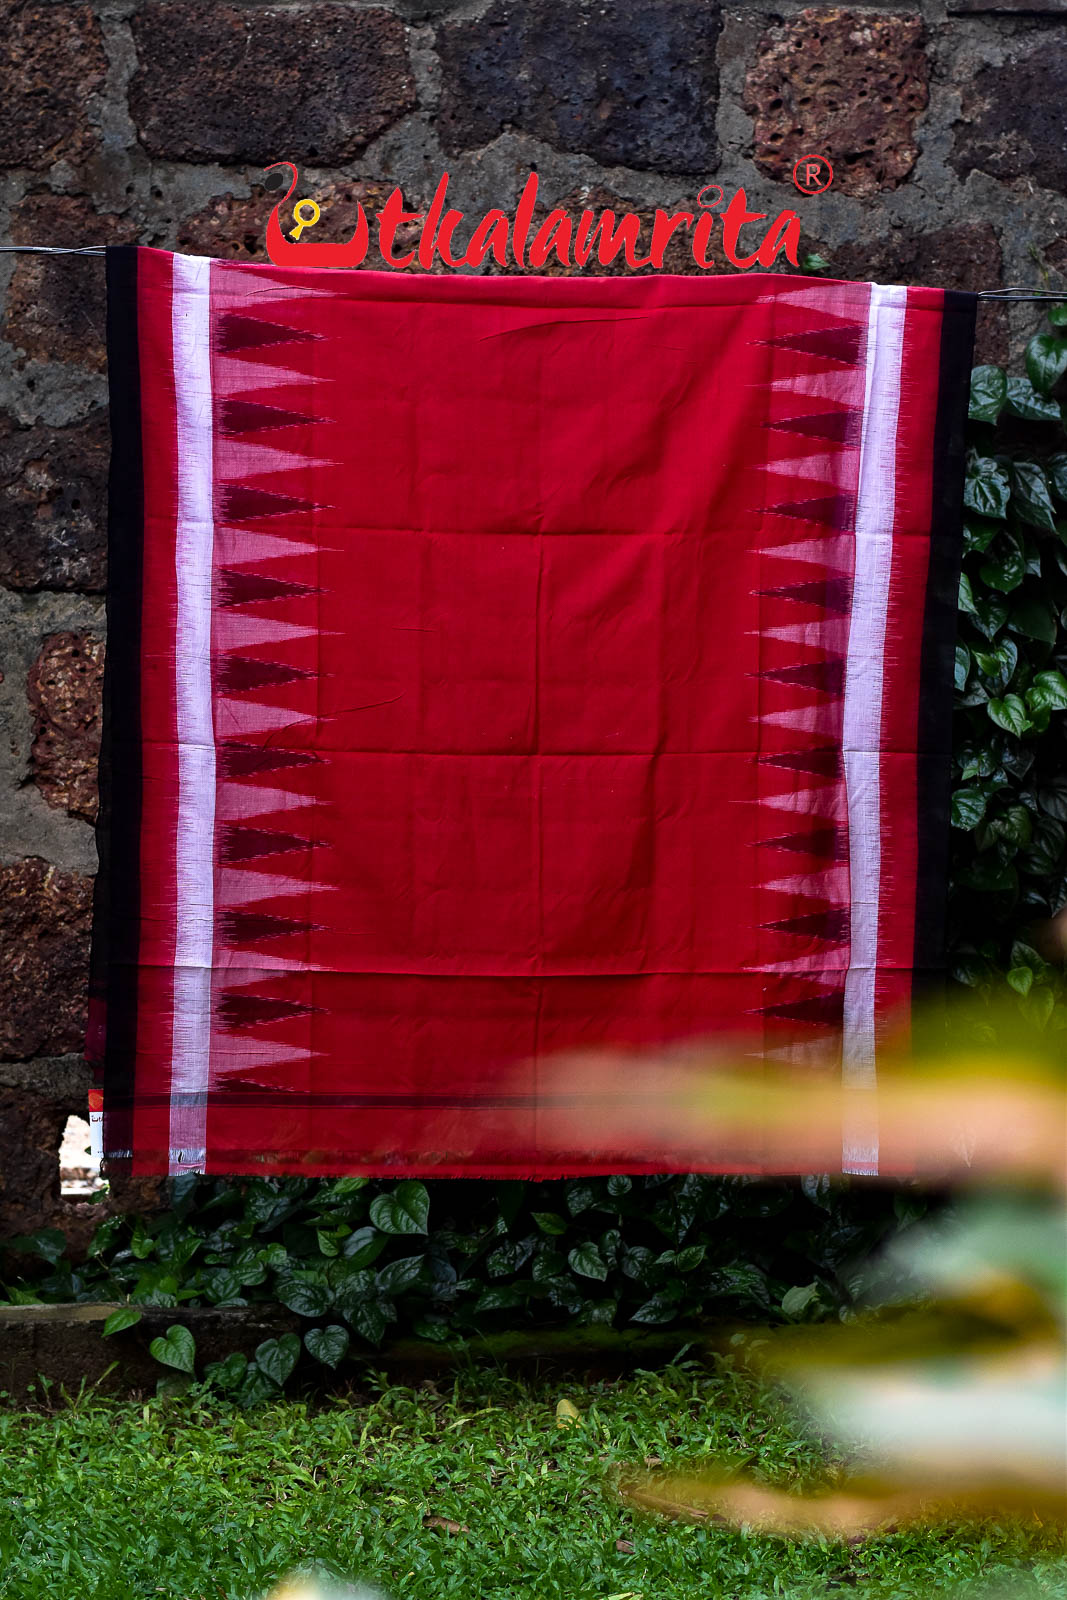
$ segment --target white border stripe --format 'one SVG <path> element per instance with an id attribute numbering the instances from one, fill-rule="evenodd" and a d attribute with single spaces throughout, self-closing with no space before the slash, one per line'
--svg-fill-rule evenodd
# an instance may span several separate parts
<path id="1" fill-rule="evenodd" d="M 846 1089 L 858 1092 L 847 1096 L 842 1168 L 855 1173 L 878 1172 L 877 1118 L 872 1092 L 875 1085 L 875 1001 L 881 868 L 880 757 L 885 638 L 894 532 L 896 442 L 907 288 L 871 285 L 868 315 L 864 403 L 855 527 L 855 569 L 844 695 L 843 743 L 849 836 L 851 936 L 844 1000 L 843 1072 Z"/>
<path id="2" fill-rule="evenodd" d="M 176 638 L 175 671 L 178 753 L 178 812 L 176 842 L 176 931 L 171 1088 L 170 1123 L 170 1173 L 203 1170 L 206 1151 L 206 1096 L 210 1079 L 210 1014 L 214 916 L 213 854 L 215 797 L 215 756 L 211 685 L 211 613 L 213 546 L 212 398 L 209 332 L 210 259 L 175 255 L 173 261 L 172 337 L 177 419 Z"/>

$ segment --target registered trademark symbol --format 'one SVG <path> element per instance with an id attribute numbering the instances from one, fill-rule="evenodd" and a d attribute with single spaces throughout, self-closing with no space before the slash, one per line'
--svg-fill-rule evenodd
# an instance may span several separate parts
<path id="1" fill-rule="evenodd" d="M 792 174 L 793 181 L 798 190 L 805 195 L 813 195 L 821 192 L 828 188 L 833 179 L 833 169 L 828 159 L 815 153 L 801 158 L 795 163 Z"/>

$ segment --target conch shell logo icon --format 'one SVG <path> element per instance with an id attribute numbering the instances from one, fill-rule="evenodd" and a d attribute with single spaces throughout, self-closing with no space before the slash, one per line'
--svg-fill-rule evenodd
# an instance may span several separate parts
<path id="1" fill-rule="evenodd" d="M 347 242 L 325 243 L 299 242 L 302 231 L 315 226 L 321 215 L 318 203 L 309 198 L 298 201 L 292 210 L 295 224 L 287 238 L 281 223 L 281 212 L 299 184 L 299 171 L 292 162 L 282 161 L 271 165 L 266 171 L 287 168 L 291 174 L 290 186 L 274 207 L 267 225 L 266 244 L 269 258 L 275 265 L 309 267 L 358 267 L 366 258 L 369 246 L 369 226 L 364 208 L 359 204 L 355 230 Z"/>

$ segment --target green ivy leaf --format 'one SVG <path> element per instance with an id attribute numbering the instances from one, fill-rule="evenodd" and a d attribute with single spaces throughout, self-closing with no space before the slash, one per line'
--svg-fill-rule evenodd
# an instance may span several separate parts
<path id="1" fill-rule="evenodd" d="M 490 1276 L 495 1278 L 510 1275 L 520 1271 L 534 1251 L 535 1242 L 532 1238 L 504 1243 L 491 1252 L 486 1259 L 486 1268 Z"/>
<path id="2" fill-rule="evenodd" d="M 130 1306 L 123 1306 L 110 1314 L 105 1321 L 102 1336 L 107 1337 L 126 1330 L 140 1322 L 143 1314 L 140 1310 Z"/>
<path id="3" fill-rule="evenodd" d="M 1006 469 L 993 458 L 972 454 L 968 464 L 965 483 L 964 504 L 966 508 L 982 516 L 1002 520 L 1006 517 L 1011 494 L 1011 483 Z"/>
<path id="4" fill-rule="evenodd" d="M 1028 995 L 1025 1013 L 1030 1023 L 1039 1029 L 1046 1027 L 1056 1008 L 1056 998 L 1051 989 L 1042 986 L 1036 988 Z"/>
<path id="5" fill-rule="evenodd" d="M 1010 961 L 1011 967 L 1024 966 L 1029 967 L 1038 975 L 1051 973 L 1053 969 L 1035 949 L 1022 940 L 1014 940 L 1011 947 Z"/>
<path id="6" fill-rule="evenodd" d="M 5 1242 L 5 1248 L 25 1254 L 36 1255 L 52 1265 L 56 1265 L 64 1255 L 66 1244 L 65 1236 L 57 1229 L 39 1229 L 30 1234 L 16 1236 Z"/>
<path id="7" fill-rule="evenodd" d="M 979 956 L 972 953 L 960 953 L 955 959 L 951 968 L 951 975 L 954 981 L 971 988 L 978 988 L 986 982 L 990 975 L 989 963 Z"/>
<path id="8" fill-rule="evenodd" d="M 155 1249 L 156 1242 L 154 1238 L 146 1233 L 139 1223 L 135 1228 L 130 1243 L 130 1250 L 137 1259 L 146 1259 Z"/>
<path id="9" fill-rule="evenodd" d="M 632 1188 L 632 1181 L 630 1177 L 625 1175 L 612 1175 L 607 1180 L 606 1187 L 608 1195 L 613 1198 L 620 1198 L 630 1192 Z"/>
<path id="10" fill-rule="evenodd" d="M 158 1307 L 169 1307 L 177 1304 L 177 1295 L 179 1284 L 177 1277 L 155 1265 L 140 1273 L 129 1297 L 139 1304 Z"/>
<path id="11" fill-rule="evenodd" d="M 384 1304 L 374 1301 L 364 1301 L 354 1306 L 350 1312 L 346 1311 L 346 1315 L 350 1323 L 357 1333 L 370 1344 L 379 1345 L 385 1333 L 389 1319 Z"/>
<path id="12" fill-rule="evenodd" d="M 1008 805 L 998 816 L 990 819 L 987 832 L 990 842 L 1001 839 L 1017 847 L 1026 847 L 1032 840 L 1032 827 L 1029 813 L 1025 807 L 1019 804 Z"/>
<path id="13" fill-rule="evenodd" d="M 1024 554 L 1018 541 L 1006 534 L 997 544 L 988 560 L 981 566 L 980 575 L 984 583 L 1002 592 L 1011 592 L 1022 584 L 1026 575 L 1026 563 Z"/>
<path id="14" fill-rule="evenodd" d="M 979 791 L 974 789 L 960 789 L 953 793 L 951 807 L 951 820 L 952 826 L 962 830 L 972 830 L 980 824 L 985 816 L 987 805 L 986 797 Z"/>
<path id="15" fill-rule="evenodd" d="M 99 1225 L 95 1230 L 88 1248 L 87 1255 L 92 1258 L 101 1256 L 107 1252 L 115 1242 L 123 1227 L 125 1219 L 119 1216 L 112 1216 Z"/>
<path id="16" fill-rule="evenodd" d="M 985 653 L 975 649 L 974 656 L 981 671 L 996 682 L 1001 688 L 1005 688 L 1015 673 L 1018 661 L 1018 646 L 1011 638 L 1005 637 L 998 642 L 994 650 Z"/>
<path id="17" fill-rule="evenodd" d="M 983 365 L 974 368 L 971 373 L 969 416 L 971 420 L 995 423 L 1005 402 L 1007 390 L 1006 375 L 1002 368 L 992 365 Z"/>
<path id="18" fill-rule="evenodd" d="M 444 1343 L 449 1341 L 452 1336 L 448 1323 L 441 1319 L 430 1317 L 416 1319 L 413 1325 L 413 1331 L 418 1338 L 436 1343 Z"/>
<path id="19" fill-rule="evenodd" d="M 243 1381 L 248 1369 L 248 1358 L 241 1352 L 234 1351 L 222 1360 L 208 1364 L 204 1371 L 204 1383 L 228 1393 L 235 1388 Z"/>
<path id="20" fill-rule="evenodd" d="M 1060 670 L 1051 669 L 1037 672 L 1026 692 L 1026 699 L 1031 710 L 1061 711 L 1067 708 L 1067 679 Z"/>
<path id="21" fill-rule="evenodd" d="M 255 1360 L 259 1370 L 280 1387 L 284 1385 L 295 1368 L 300 1352 L 300 1340 L 296 1333 L 289 1332 L 278 1337 L 263 1341 L 255 1350 Z"/>
<path id="22" fill-rule="evenodd" d="M 820 1292 L 818 1283 L 813 1282 L 803 1286 L 795 1286 L 789 1289 L 782 1298 L 781 1307 L 784 1313 L 795 1320 L 819 1302 Z"/>
<path id="23" fill-rule="evenodd" d="M 1056 517 L 1048 481 L 1042 468 L 1037 462 L 1018 460 L 1012 463 L 1012 506 L 1022 520 L 1036 527 L 1052 532 L 1056 532 Z"/>
<path id="24" fill-rule="evenodd" d="M 648 1282 L 655 1259 L 652 1251 L 644 1246 L 631 1246 L 624 1250 L 622 1260 L 622 1270 L 624 1275 L 640 1283 Z"/>
<path id="25" fill-rule="evenodd" d="M 318 1195 L 319 1204 L 325 1203 L 330 1204 L 347 1200 L 366 1187 L 369 1180 L 362 1176 L 347 1176 L 332 1181 L 322 1187 Z"/>
<path id="26" fill-rule="evenodd" d="M 345 1239 L 341 1248 L 341 1255 L 355 1267 L 361 1268 L 371 1265 L 380 1255 L 385 1248 L 389 1237 L 372 1226 L 365 1226 L 355 1230 Z"/>
<path id="27" fill-rule="evenodd" d="M 979 630 L 987 639 L 992 640 L 1009 618 L 1009 609 L 1006 601 L 998 595 L 983 593 L 973 599 L 971 613 Z M 961 582 L 961 600 L 963 590 Z"/>
<path id="28" fill-rule="evenodd" d="M 703 1262 L 707 1247 L 701 1243 L 685 1247 L 677 1253 L 675 1260 L 675 1268 L 679 1273 L 686 1274 L 692 1271 Z"/>
<path id="29" fill-rule="evenodd" d="M 475 1315 L 509 1309 L 513 1309 L 525 1303 L 525 1294 L 516 1284 L 489 1286 L 481 1293 L 474 1307 Z"/>
<path id="30" fill-rule="evenodd" d="M 1013 602 L 1010 613 L 1010 624 L 1013 630 L 1027 637 L 1043 643 L 1054 644 L 1057 636 L 1056 617 L 1046 602 L 1035 597 L 1024 595 Z"/>
<path id="31" fill-rule="evenodd" d="M 1036 391 L 1028 379 L 1015 377 L 1008 380 L 1006 409 L 1008 413 L 1029 421 L 1058 423 L 1060 419 L 1058 404 Z"/>
<path id="32" fill-rule="evenodd" d="M 1067 326 L 1067 303 L 1054 305 L 1047 311 L 1047 316 L 1051 325 L 1055 327 L 1062 327 Z"/>
<path id="33" fill-rule="evenodd" d="M 979 857 L 969 865 L 957 870 L 957 884 L 983 892 L 998 893 L 1015 892 L 1018 887 L 1018 874 L 1013 864 L 999 860 L 992 851 Z"/>
<path id="34" fill-rule="evenodd" d="M 1067 503 L 1067 452 L 1058 452 L 1045 460 L 1045 468 L 1050 487 L 1055 497 L 1063 503 Z"/>
<path id="35" fill-rule="evenodd" d="M 992 721 L 1014 735 L 1021 736 L 1030 729 L 1031 725 L 1026 713 L 1026 707 L 1019 695 L 1011 694 L 1002 698 L 988 700 L 987 712 Z"/>
<path id="36" fill-rule="evenodd" d="M 277 1299 L 296 1314 L 308 1318 L 320 1318 L 329 1307 L 330 1299 L 328 1289 L 320 1282 L 309 1274 L 279 1279 L 275 1291 Z"/>
<path id="37" fill-rule="evenodd" d="M 1047 815 L 1060 821 L 1067 821 L 1067 777 L 1055 779 L 1048 785 L 1039 789 L 1037 797 L 1039 806 Z"/>
<path id="38" fill-rule="evenodd" d="M 234 1397 L 239 1406 L 246 1409 L 278 1399 L 281 1393 L 278 1385 L 253 1362 L 248 1365 L 245 1375 Z"/>
<path id="39" fill-rule="evenodd" d="M 244 1248 L 238 1252 L 229 1265 L 232 1272 L 242 1287 L 257 1286 L 265 1282 L 267 1275 L 267 1268 L 257 1252 L 251 1248 Z"/>
<path id="40" fill-rule="evenodd" d="M 1027 373 L 1035 389 L 1043 395 L 1050 395 L 1067 373 L 1067 339 L 1057 334 L 1039 333 L 1030 340 L 1026 349 L 1025 360 Z"/>
<path id="41" fill-rule="evenodd" d="M 1034 981 L 1034 973 L 1028 966 L 1010 968 L 1006 975 L 1006 981 L 1015 991 L 1024 996 L 1029 993 Z"/>
<path id="42" fill-rule="evenodd" d="M 1001 524 L 997 521 L 972 515 L 964 519 L 964 546 L 966 551 L 977 551 L 983 554 L 1002 529 Z"/>
<path id="43" fill-rule="evenodd" d="M 416 1180 L 404 1180 L 390 1193 L 377 1196 L 370 1204 L 369 1213 L 372 1222 L 384 1233 L 394 1235 L 426 1234 L 429 1214 L 429 1195 L 424 1185 Z"/>
<path id="44" fill-rule="evenodd" d="M 205 1274 L 205 1292 L 212 1303 L 219 1304 L 236 1301 L 239 1297 L 242 1286 L 241 1281 L 234 1272 L 225 1269 Z"/>
<path id="45" fill-rule="evenodd" d="M 966 645 L 958 644 L 955 650 L 955 660 L 954 681 L 957 692 L 961 692 L 965 689 L 970 670 L 971 659 L 970 652 Z"/>
<path id="46" fill-rule="evenodd" d="M 551 1237 L 561 1236 L 566 1233 L 568 1225 L 565 1219 L 557 1213 L 551 1212 L 533 1212 L 533 1220 L 542 1233 Z"/>
<path id="47" fill-rule="evenodd" d="M 336 1369 L 348 1351 L 350 1340 L 347 1330 L 337 1324 L 330 1324 L 325 1327 L 308 1329 L 304 1335 L 304 1343 L 308 1351 L 316 1360 L 332 1369 Z"/>
<path id="48" fill-rule="evenodd" d="M 566 1187 L 566 1203 L 569 1214 L 572 1218 L 579 1215 L 593 1206 L 596 1200 L 596 1192 L 590 1184 L 579 1182 L 569 1182 Z"/>
<path id="49" fill-rule="evenodd" d="M 543 1283 L 562 1274 L 566 1264 L 562 1254 L 544 1245 L 540 1245 L 535 1255 L 531 1268 L 531 1278 L 534 1283 Z"/>
<path id="50" fill-rule="evenodd" d="M 185 1326 L 174 1324 L 167 1329 L 166 1335 L 154 1338 L 149 1345 L 150 1354 L 160 1363 L 190 1375 L 194 1372 L 195 1354 L 195 1340 L 193 1334 Z"/>
<path id="51" fill-rule="evenodd" d="M 639 1307 L 630 1317 L 632 1322 L 650 1325 L 662 1325 L 676 1320 L 678 1313 L 678 1302 L 666 1292 L 660 1292 L 652 1296 Z"/>
<path id="52" fill-rule="evenodd" d="M 562 1276 L 548 1282 L 545 1286 L 546 1294 L 549 1304 L 554 1308 L 562 1311 L 572 1317 L 577 1316 L 583 1309 L 585 1302 L 575 1283 L 574 1279 L 568 1276 Z"/>
<path id="53" fill-rule="evenodd" d="M 1061 822 L 1046 817 L 1039 819 L 1033 831 L 1034 835 L 1033 842 L 1027 853 L 1026 864 L 1027 870 L 1042 878 L 1050 878 L 1062 868 L 1067 850 L 1067 830 Z"/>
<path id="54" fill-rule="evenodd" d="M 409 1288 L 417 1281 L 422 1271 L 424 1258 L 419 1255 L 391 1261 L 377 1273 L 377 1287 L 383 1292 L 389 1294 L 400 1293 Z"/>
<path id="55" fill-rule="evenodd" d="M 350 1269 L 347 1275 L 336 1277 L 334 1298 L 336 1306 L 349 1318 L 354 1307 L 374 1298 L 377 1293 L 376 1274 L 368 1269 Z M 337 1263 L 348 1267 L 347 1263 Z"/>
<path id="56" fill-rule="evenodd" d="M 608 1269 L 600 1254 L 598 1247 L 591 1241 L 587 1241 L 569 1251 L 567 1259 L 572 1270 L 581 1276 L 602 1281 L 607 1279 Z"/>

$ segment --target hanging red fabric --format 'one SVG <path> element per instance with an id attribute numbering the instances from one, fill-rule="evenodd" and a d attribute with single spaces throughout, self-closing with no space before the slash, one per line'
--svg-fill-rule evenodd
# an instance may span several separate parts
<path id="1" fill-rule="evenodd" d="M 783 276 L 603 279 L 428 277 L 245 265 L 122 247 L 107 255 L 113 428 L 109 672 L 91 1051 L 103 1069 L 105 1155 L 135 1173 L 543 1175 L 605 1168 L 555 1120 L 542 1069 L 559 1051 L 738 1036 L 755 1055 L 831 1045 L 858 1080 L 875 1069 L 880 1037 L 907 1012 L 916 978 L 938 966 L 947 832 L 947 718 L 959 542 L 959 442 L 975 297 Z M 659 1156 L 633 1147 L 627 1170 L 655 1170 Z"/>

